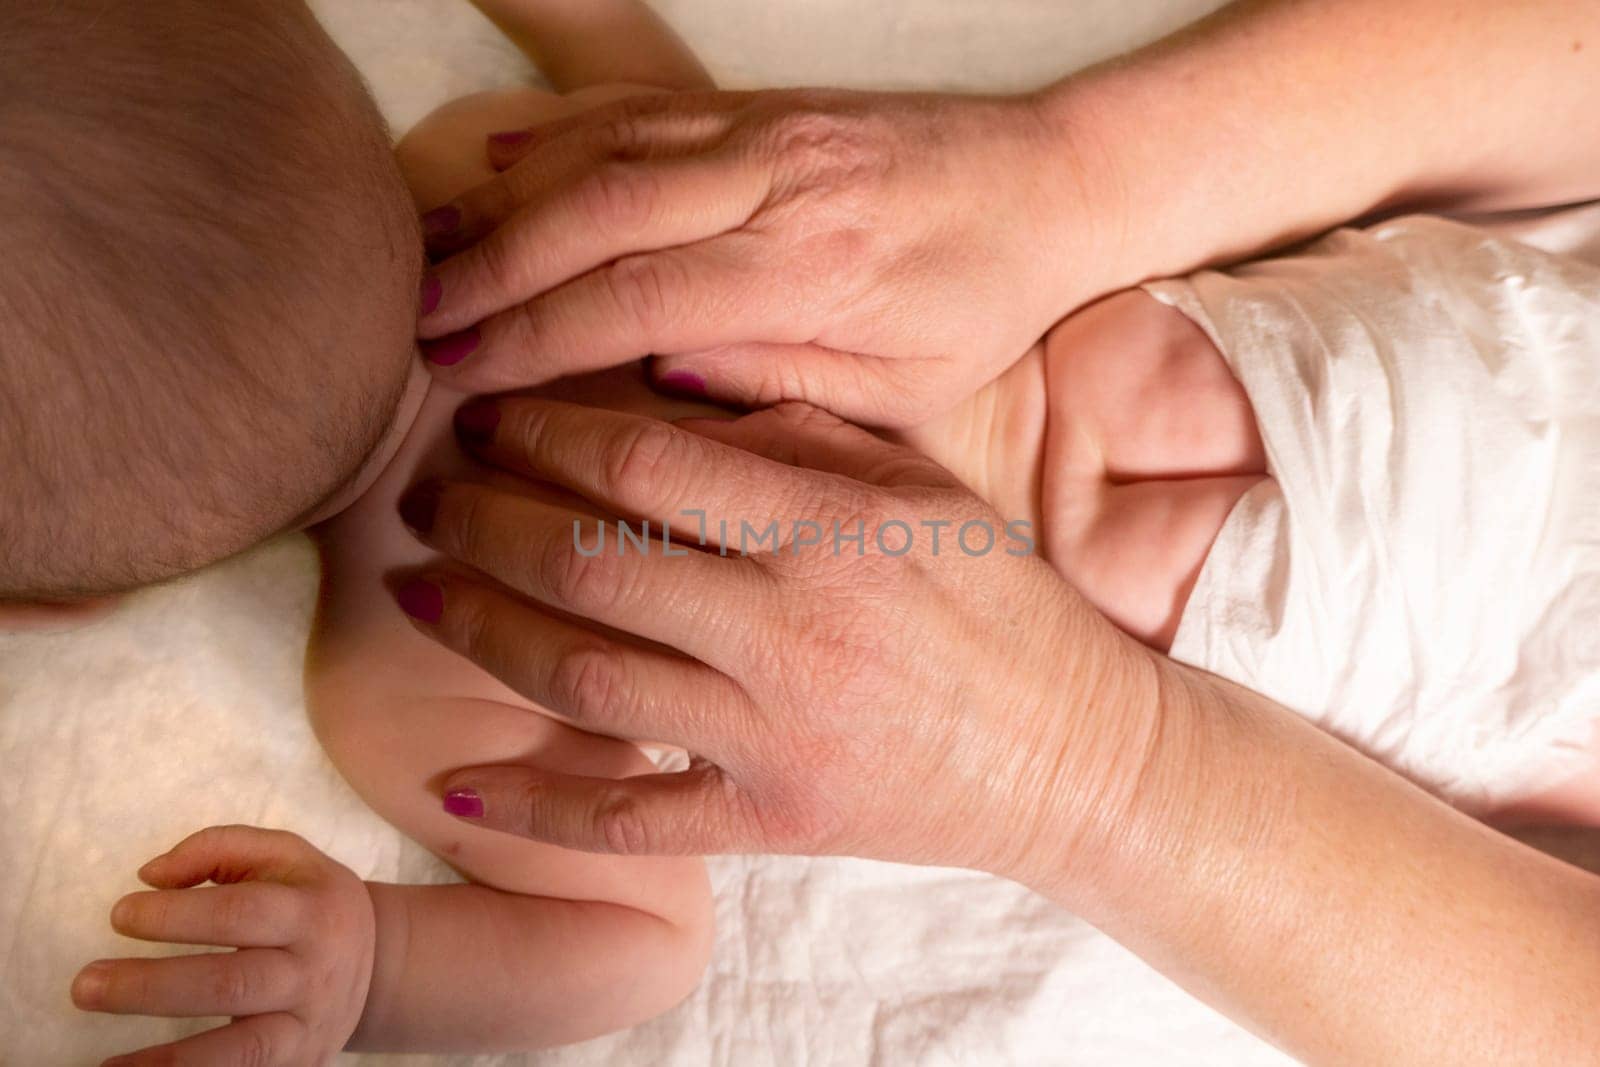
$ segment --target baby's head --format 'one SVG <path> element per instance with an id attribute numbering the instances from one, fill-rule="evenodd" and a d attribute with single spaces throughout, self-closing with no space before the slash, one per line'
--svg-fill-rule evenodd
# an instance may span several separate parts
<path id="1" fill-rule="evenodd" d="M 411 203 L 393 161 L 386 130 L 357 74 L 298 0 L 165 0 L 155 3 L 55 0 L 11 11 L 0 45 L 0 482 L 0 601 L 72 599 L 114 592 L 194 570 L 304 521 L 359 473 L 393 419 L 411 366 L 421 247 Z"/>

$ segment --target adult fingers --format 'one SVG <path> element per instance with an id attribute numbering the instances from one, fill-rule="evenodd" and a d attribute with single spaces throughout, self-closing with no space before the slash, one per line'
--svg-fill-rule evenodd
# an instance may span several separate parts
<path id="1" fill-rule="evenodd" d="M 150 959 L 139 958 L 102 960 L 89 964 L 76 976 L 71 991 L 73 1002 L 79 1009 L 116 1014 L 135 1014 L 182 1018 L 263 1014 L 292 1009 L 303 993 L 300 970 L 291 954 L 282 949 L 260 948 L 229 952 Z"/>
<path id="2" fill-rule="evenodd" d="M 130 893 L 117 902 L 111 913 L 111 924 L 118 933 L 143 940 L 185 944 L 245 947 L 276 947 L 294 943 L 308 923 L 304 893 L 276 883 L 254 882 L 246 884 Z"/>
<path id="3" fill-rule="evenodd" d="M 432 310 L 419 321 L 419 335 L 430 339 L 450 334 L 622 256 L 692 243 L 744 226 L 770 195 L 770 171 L 745 150 L 727 148 L 710 153 L 641 162 L 608 161 L 571 169 L 553 183 L 541 174 L 539 184 L 551 187 L 530 193 L 521 172 L 504 176 L 461 199 L 461 209 L 474 224 L 498 218 L 514 203 L 520 204 L 491 234 L 435 267 L 430 280 Z M 560 164 L 540 161 L 538 166 L 547 171 Z"/>
<path id="4" fill-rule="evenodd" d="M 748 698 L 732 680 L 701 663 L 663 651 L 618 641 L 540 611 L 517 598 L 453 576 L 429 575 L 411 580 L 396 593 L 402 608 L 426 634 L 472 661 L 527 698 L 567 718 L 586 731 L 620 737 L 688 746 L 714 754 L 727 748 L 713 739 L 729 739 L 748 730 L 752 711 Z"/>
<path id="5" fill-rule="evenodd" d="M 678 153 L 692 146 L 715 141 L 731 129 L 735 113 L 745 108 L 758 94 L 748 91 L 717 91 L 696 93 L 651 93 L 634 95 L 536 126 L 504 131 L 487 139 L 487 156 L 495 170 L 507 170 L 532 156 L 548 154 L 553 144 L 565 140 L 582 141 L 592 154 L 624 158 L 648 158 L 656 153 Z"/>
<path id="6" fill-rule="evenodd" d="M 663 546 L 623 541 L 623 526 L 616 527 L 618 543 L 608 548 L 603 541 L 605 524 L 595 526 L 597 545 L 588 545 L 582 531 L 593 522 L 572 511 L 478 485 L 446 483 L 421 486 L 402 502 L 402 515 L 423 542 L 545 605 L 681 650 L 700 659 L 736 643 L 766 586 L 754 561 L 679 548 L 669 556 Z"/>
<path id="7" fill-rule="evenodd" d="M 480 399 L 462 408 L 457 417 L 458 436 L 480 459 L 525 477 L 560 486 L 619 515 L 673 524 L 681 541 L 687 529 L 704 544 L 709 530 L 725 522 L 736 529 L 741 519 L 771 518 L 788 514 L 799 501 L 813 506 L 824 489 L 815 476 L 808 476 L 740 448 L 731 448 L 653 418 L 531 397 Z"/>
<path id="8" fill-rule="evenodd" d="M 926 360 L 891 359 L 847 353 L 815 344 L 740 343 L 704 352 L 660 357 L 652 362 L 656 383 L 667 390 L 703 395 L 729 405 L 746 408 L 768 407 L 784 401 L 800 401 L 821 407 L 863 425 L 890 427 L 910 426 L 928 410 L 924 392 L 930 371 Z"/>
<path id="9" fill-rule="evenodd" d="M 760 844 L 745 796 L 716 766 L 698 760 L 685 772 L 639 776 L 618 780 L 546 773 L 522 767 L 480 767 L 455 772 L 445 781 L 446 796 L 455 799 L 450 809 L 471 811 L 474 824 L 576 850 L 627 855 L 703 855 L 745 850 Z"/>
<path id="10" fill-rule="evenodd" d="M 955 476 L 915 450 L 885 440 L 822 409 L 803 403 L 785 403 L 733 420 L 693 418 L 676 420 L 676 427 L 786 465 L 841 475 L 851 480 L 884 487 L 913 486 L 948 488 L 959 484 Z"/>
<path id="11" fill-rule="evenodd" d="M 281 1012 L 243 1017 L 228 1025 L 175 1042 L 148 1048 L 104 1061 L 101 1067 L 215 1067 L 220 1064 L 246 1064 L 250 1067 L 302 1067 L 306 1059 L 301 1050 L 305 1040 L 304 1024 L 294 1015 Z"/>
<path id="12" fill-rule="evenodd" d="M 156 888 L 178 888 L 197 885 L 209 880 L 221 883 L 254 879 L 288 881 L 303 873 L 321 857 L 310 845 L 297 835 L 288 832 L 241 825 L 208 827 L 187 837 L 172 849 L 148 862 L 137 874 L 143 882 Z"/>
<path id="13" fill-rule="evenodd" d="M 525 203 L 583 170 L 609 160 L 641 160 L 669 155 L 686 155 L 720 143 L 732 126 L 737 103 L 730 101 L 691 110 L 686 103 L 671 107 L 664 101 L 638 97 L 532 129 L 508 149 L 521 155 L 497 177 L 424 214 L 421 222 L 429 253 L 436 258 L 462 249 L 503 223 Z M 505 136 L 490 140 L 492 156 L 498 143 L 512 140 Z"/>
<path id="14" fill-rule="evenodd" d="M 474 328 L 424 342 L 423 351 L 438 378 L 462 392 L 489 393 L 539 384 L 561 376 L 615 366 L 648 354 L 699 351 L 755 337 L 767 342 L 798 343 L 813 340 L 812 320 L 828 314 L 791 280 L 779 285 L 769 277 L 774 262 L 772 249 L 760 235 L 739 230 L 707 241 L 623 257 L 493 316 Z"/>

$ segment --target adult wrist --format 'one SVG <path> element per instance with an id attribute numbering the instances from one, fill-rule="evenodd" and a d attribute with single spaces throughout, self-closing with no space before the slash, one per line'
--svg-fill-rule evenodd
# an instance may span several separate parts
<path id="1" fill-rule="evenodd" d="M 992 872 L 1024 884 L 1083 915 L 1095 914 L 1103 900 L 1115 899 L 1129 881 L 1147 876 L 1149 842 L 1167 836 L 1167 820 L 1187 799 L 1177 794 L 1183 783 L 1168 772 L 1191 759 L 1195 701 L 1183 676 L 1167 661 L 1121 633 L 1083 603 L 1084 623 L 1062 646 L 1079 650 L 1074 658 L 1092 665 L 1091 677 L 1055 677 L 1052 687 L 1063 696 L 1045 708 L 1040 736 L 1033 746 L 1040 762 L 1030 781 L 1034 788 L 1017 788 L 1014 849 Z"/>
<path id="2" fill-rule="evenodd" d="M 1150 275 L 1145 263 L 1152 257 L 1140 230 L 1142 190 L 1121 142 L 1137 128 L 1137 119 L 1118 114 L 1124 105 L 1095 78 L 1075 76 L 1021 98 L 1037 138 L 1036 195 L 1032 221 L 1041 235 L 1035 244 L 1057 289 L 1052 298 L 1062 316 L 1100 297 L 1132 285 Z"/>

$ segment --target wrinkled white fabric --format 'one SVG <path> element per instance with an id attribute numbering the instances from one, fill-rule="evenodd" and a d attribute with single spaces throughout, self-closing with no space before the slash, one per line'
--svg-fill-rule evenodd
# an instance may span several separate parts
<path id="1" fill-rule="evenodd" d="M 1330 235 L 1297 254 L 1148 287 L 1202 326 L 1224 354 L 1253 404 L 1273 479 L 1249 491 L 1225 521 L 1181 619 L 1171 654 L 1271 696 L 1465 807 L 1479 809 L 1555 785 L 1580 770 L 1600 705 L 1600 267 L 1456 222 L 1417 215 Z"/>

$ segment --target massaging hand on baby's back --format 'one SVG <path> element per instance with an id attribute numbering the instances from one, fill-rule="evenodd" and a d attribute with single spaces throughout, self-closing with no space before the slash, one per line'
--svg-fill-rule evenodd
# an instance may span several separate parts
<path id="1" fill-rule="evenodd" d="M 1168 662 L 1109 627 L 1039 558 L 1011 555 L 1002 519 L 928 460 L 802 405 L 786 405 L 733 422 L 672 425 L 545 400 L 509 398 L 470 408 L 461 432 L 486 462 L 572 490 L 572 510 L 467 483 L 420 487 L 402 513 L 427 542 L 484 573 L 428 571 L 401 588 L 400 599 L 420 628 L 531 698 L 593 731 L 677 743 L 697 755 L 687 771 L 615 781 L 554 775 L 520 767 L 461 768 L 440 785 L 446 810 L 474 823 L 575 848 L 628 853 L 769 852 L 833 853 L 971 866 L 1020 880 L 1084 917 L 1197 993 L 1314 1062 L 1579 1062 L 1600 1039 L 1588 994 L 1600 991 L 1599 935 L 1600 887 L 1592 876 L 1534 852 L 1459 814 L 1282 708 L 1220 681 Z M 596 516 L 654 519 L 655 545 L 620 554 L 613 524 L 601 554 L 594 556 Z M 997 530 L 996 546 L 976 557 L 961 551 L 960 527 L 972 521 Z M 665 520 L 688 546 L 666 555 L 658 535 Z M 775 519 L 787 542 L 755 542 Z M 928 522 L 948 522 L 935 555 Z M 1440 974 L 1482 978 L 1440 986 Z"/>
<path id="2" fill-rule="evenodd" d="M 700 353 L 658 362 L 662 382 L 746 405 L 802 398 L 861 422 L 908 426 L 957 403 L 1018 358 L 1060 316 L 1117 281 L 1112 246 L 1096 221 L 1113 218 L 1111 192 L 1086 180 L 1072 153 L 1084 147 L 1057 138 L 1038 100 L 797 92 L 765 95 L 695 94 L 638 98 L 528 134 L 524 144 L 493 149 L 506 173 L 424 218 L 434 253 L 470 246 L 438 266 L 424 298 L 424 349 L 453 386 L 477 393 L 530 384 L 655 353 Z"/>
<path id="3" fill-rule="evenodd" d="M 1028 531 L 1006 522 L 938 465 L 805 405 L 786 405 L 731 423 L 695 419 L 684 427 L 540 399 L 505 399 L 462 420 L 482 431 L 484 412 L 498 412 L 498 431 L 480 450 L 491 461 L 570 490 L 604 514 L 651 525 L 657 539 L 646 554 L 618 544 L 614 522 L 598 555 L 591 515 L 468 483 L 423 487 L 402 510 L 424 539 L 543 606 L 457 575 L 429 573 L 400 598 L 431 634 L 489 668 L 518 691 L 592 731 L 684 745 L 700 757 L 688 772 L 615 781 L 509 771 L 464 775 L 452 804 L 481 804 L 484 823 L 579 849 L 630 852 L 866 852 L 907 860 L 983 867 L 1030 879 L 1041 827 L 1072 823 L 1086 857 L 1123 808 L 1134 762 L 1112 758 L 1145 745 L 1152 723 L 1141 713 L 1095 714 L 1098 693 L 1155 685 L 1149 657 L 1084 604 L 1030 547 Z M 661 523 L 690 548 L 663 552 Z M 567 612 L 610 628 L 605 634 L 542 608 Z"/>
<path id="4" fill-rule="evenodd" d="M 113 1059 L 116 1067 L 165 1064 L 315 1065 L 331 1062 L 357 1027 L 365 1004 L 374 951 L 374 916 L 366 886 L 351 872 L 292 833 L 228 825 L 199 831 L 141 868 L 138 877 L 154 890 L 124 896 L 112 909 L 112 924 L 120 934 L 148 941 L 231 947 L 237 951 L 147 959 L 101 960 L 86 966 L 73 983 L 72 994 L 77 1006 L 91 1011 L 186 1018 L 233 1016 L 230 1024 L 172 1043 Z"/>
<path id="5" fill-rule="evenodd" d="M 512 131 L 488 147 L 503 176 L 424 218 L 434 254 L 454 253 L 424 286 L 421 332 L 440 378 L 469 392 L 497 391 L 658 353 L 664 383 L 747 406 L 787 399 L 808 400 L 864 424 L 908 426 L 955 405 L 1015 359 L 1056 320 L 1102 293 L 1298 238 L 1378 208 L 1418 205 L 1480 209 L 1548 204 L 1599 195 L 1593 79 L 1594 7 L 1563 0 L 1511 5 L 1491 0 L 1354 0 L 1326 5 L 1271 1 L 1240 4 L 1182 35 L 1030 95 L 1007 98 L 822 92 L 704 93 L 636 98 L 531 131 Z M 1377 57 L 1369 43 L 1378 38 L 1408 42 Z M 1470 113 L 1472 123 L 1438 121 Z"/>

